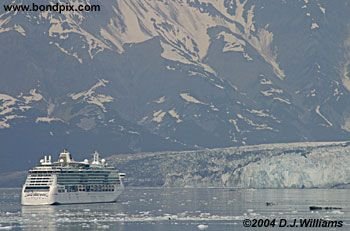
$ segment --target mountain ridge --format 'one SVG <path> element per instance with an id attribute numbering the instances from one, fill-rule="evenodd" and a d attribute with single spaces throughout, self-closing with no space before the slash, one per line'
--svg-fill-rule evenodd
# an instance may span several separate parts
<path id="1" fill-rule="evenodd" d="M 100 4 L 102 12 L 11 12 L 0 11 L 0 41 L 8 46 L 0 47 L 2 77 L 0 81 L 0 134 L 4 151 L 18 156 L 29 151 L 22 162 L 10 170 L 20 170 L 29 166 L 31 160 L 40 157 L 40 152 L 51 152 L 66 146 L 80 153 L 88 153 L 97 148 L 106 153 L 178 150 L 191 150 L 265 143 L 309 141 L 348 140 L 350 130 L 350 107 L 348 66 L 349 60 L 349 36 L 347 14 L 350 5 L 344 0 L 333 4 L 325 1 L 282 1 L 270 2 L 229 0 L 221 1 L 196 0 L 180 1 L 91 1 L 85 0 L 86 4 Z M 20 135 L 23 146 L 14 145 L 19 131 L 26 135 Z M 42 140 L 28 142 L 29 137 Z M 50 147 L 39 148 L 49 143 Z M 10 169 L 1 167 L 2 172 Z"/>

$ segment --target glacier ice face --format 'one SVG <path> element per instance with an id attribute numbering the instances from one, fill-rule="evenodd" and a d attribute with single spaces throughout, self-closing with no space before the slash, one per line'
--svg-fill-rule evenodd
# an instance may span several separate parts
<path id="1" fill-rule="evenodd" d="M 279 155 L 269 158 L 265 158 L 260 161 L 249 164 L 241 169 L 241 173 L 238 178 L 235 174 L 229 184 L 233 186 L 234 182 L 238 182 L 238 185 L 242 187 L 267 188 L 296 188 L 327 187 L 332 187 L 338 185 L 350 183 L 350 172 L 348 167 L 350 163 L 350 149 L 346 148 L 318 148 L 302 155 L 297 152 L 293 152 Z"/>
<path id="2" fill-rule="evenodd" d="M 250 146 L 234 148 L 229 148 L 184 152 L 172 152 L 137 154 L 129 156 L 121 156 L 117 155 L 110 157 L 114 164 L 127 173 L 130 185 L 187 186 L 192 187 L 207 186 L 254 188 L 311 188 L 316 187 L 327 188 L 350 184 L 350 171 L 348 167 L 350 163 L 350 142 L 339 142 L 337 143 L 304 143 L 282 144 L 271 144 Z"/>

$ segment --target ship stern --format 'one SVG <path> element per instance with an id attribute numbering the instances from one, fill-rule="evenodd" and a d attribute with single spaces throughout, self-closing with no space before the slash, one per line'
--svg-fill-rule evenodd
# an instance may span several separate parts
<path id="1" fill-rule="evenodd" d="M 50 205 L 55 204 L 55 198 L 57 194 L 57 190 L 56 187 L 52 186 L 45 186 L 37 187 L 29 186 L 24 185 L 22 188 L 21 200 L 21 204 L 24 205 Z"/>

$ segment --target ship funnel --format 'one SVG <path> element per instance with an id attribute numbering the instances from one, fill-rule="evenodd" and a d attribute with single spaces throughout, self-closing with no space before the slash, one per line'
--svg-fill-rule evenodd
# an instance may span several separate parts
<path id="1" fill-rule="evenodd" d="M 65 149 L 64 148 L 63 152 L 60 153 L 59 159 L 62 160 L 63 160 L 64 163 L 68 163 L 73 161 L 73 159 L 71 157 L 70 153 Z"/>

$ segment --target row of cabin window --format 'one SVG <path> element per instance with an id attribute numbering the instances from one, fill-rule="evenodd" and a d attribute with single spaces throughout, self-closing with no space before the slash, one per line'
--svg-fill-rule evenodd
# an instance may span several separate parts
<path id="1" fill-rule="evenodd" d="M 59 193 L 68 192 L 97 192 L 110 191 L 114 191 L 114 186 L 112 185 L 89 185 L 85 186 L 67 186 L 64 188 L 57 189 Z"/>

